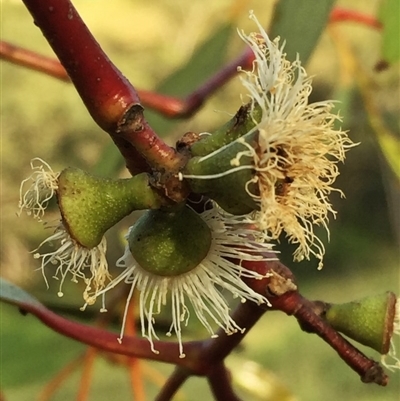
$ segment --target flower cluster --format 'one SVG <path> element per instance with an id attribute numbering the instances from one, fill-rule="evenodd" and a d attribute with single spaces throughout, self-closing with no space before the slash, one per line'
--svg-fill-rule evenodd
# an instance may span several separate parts
<path id="1" fill-rule="evenodd" d="M 205 257 L 191 270 L 182 274 L 154 273 L 150 271 L 136 261 L 128 244 L 123 256 L 117 261 L 117 266 L 124 269 L 120 275 L 112 280 L 108 270 L 106 255 L 106 241 L 104 236 L 97 246 L 89 249 L 79 243 L 63 220 L 55 227 L 55 231 L 34 252 L 34 259 L 41 259 L 41 269 L 47 286 L 46 268 L 54 266 L 53 278 L 60 280 L 58 295 L 62 297 L 64 280 L 70 275 L 74 283 L 81 279 L 86 286 L 83 295 L 85 303 L 81 310 L 94 303 L 100 295 L 104 301 L 101 311 L 106 311 L 105 294 L 119 283 L 124 282 L 131 286 L 127 302 L 119 340 L 123 338 L 126 316 L 134 290 L 140 290 L 140 318 L 143 336 L 149 339 L 153 352 L 157 352 L 152 339 L 158 339 L 154 326 L 156 316 L 168 303 L 171 309 L 172 323 L 167 335 L 176 334 L 179 344 L 180 356 L 184 357 L 182 341 L 182 324 L 187 325 L 189 318 L 189 301 L 197 317 L 211 335 L 215 336 L 213 324 L 223 329 L 228 335 L 243 329 L 230 317 L 230 307 L 225 294 L 230 292 L 233 298 L 239 297 L 242 302 L 249 301 L 268 304 L 268 300 L 245 284 L 243 278 L 261 279 L 265 277 L 242 266 L 242 261 L 259 261 L 276 260 L 271 245 L 260 240 L 258 232 L 229 221 L 221 209 L 210 200 L 206 210 L 200 216 L 210 233 L 211 241 Z M 42 163 L 30 178 L 34 182 L 24 191 L 24 187 L 28 181 L 24 180 L 21 186 L 21 196 L 20 207 L 36 217 L 42 217 L 49 200 L 54 196 L 60 196 L 58 185 L 59 174 L 55 174 L 46 163 L 36 158 Z M 52 251 L 38 252 L 46 245 L 51 245 L 58 244 Z M 192 229 L 190 221 L 186 221 L 187 231 Z M 62 203 L 59 199 L 58 205 L 62 210 Z M 132 227 L 127 236 L 131 233 Z"/>
<path id="2" fill-rule="evenodd" d="M 243 329 L 230 317 L 230 308 L 225 292 L 244 301 L 268 304 L 268 300 L 249 287 L 242 278 L 261 279 L 265 277 L 243 267 L 242 261 L 267 261 L 274 258 L 271 241 L 276 240 L 285 232 L 291 242 L 299 245 L 294 256 L 296 260 L 308 259 L 311 253 L 323 262 L 324 245 L 314 232 L 314 225 L 321 225 L 328 231 L 328 214 L 336 215 L 327 197 L 334 189 L 332 185 L 338 175 L 337 163 L 344 160 L 346 150 L 353 145 L 344 132 L 333 128 L 338 117 L 332 113 L 333 103 L 329 101 L 310 103 L 311 81 L 298 59 L 293 62 L 287 60 L 278 39 L 271 41 L 252 13 L 261 33 L 240 36 L 251 48 L 255 55 L 253 71 L 242 71 L 241 80 L 248 92 L 254 125 L 248 133 L 235 141 L 244 147 L 229 163 L 233 170 L 219 173 L 220 177 L 246 168 L 255 173 L 246 185 L 247 195 L 257 207 L 249 215 L 231 216 L 212 201 L 208 201 L 208 209 L 198 215 L 207 229 L 205 234 L 199 233 L 198 238 L 205 250 L 201 260 L 194 266 L 186 265 L 184 271 L 175 273 L 159 271 L 158 252 L 148 256 L 153 264 L 151 270 L 136 257 L 129 240 L 138 226 L 131 227 L 127 235 L 128 243 L 124 254 L 116 263 L 123 271 L 113 280 L 108 271 L 106 256 L 106 241 L 101 230 L 97 226 L 87 234 L 98 244 L 93 247 L 82 246 L 93 242 L 79 241 L 72 225 L 85 214 L 79 209 L 76 219 L 66 220 L 63 208 L 75 203 L 73 197 L 64 204 L 60 199 L 61 187 L 72 185 L 75 179 L 71 176 L 58 188 L 60 174 L 54 173 L 48 165 L 39 159 L 33 159 L 41 162 L 29 179 L 22 182 L 20 194 L 20 211 L 25 210 L 40 221 L 50 198 L 57 196 L 62 218 L 54 233 L 39 246 L 59 242 L 59 247 L 51 252 L 43 253 L 34 250 L 34 257 L 41 260 L 41 268 L 46 281 L 45 269 L 52 265 L 57 265 L 54 276 L 61 281 L 58 295 L 62 296 L 62 286 L 67 276 L 72 274 L 72 280 L 82 279 L 86 286 L 84 293 L 85 307 L 94 303 L 99 296 L 103 299 L 102 311 L 106 311 L 105 294 L 120 283 L 130 284 L 120 337 L 123 337 L 128 306 L 135 290 L 140 291 L 139 304 L 142 335 L 149 340 L 152 350 L 157 353 L 153 340 L 158 338 L 154 325 L 156 316 L 168 305 L 171 311 L 171 325 L 167 335 L 176 334 L 179 344 L 180 356 L 184 357 L 182 342 L 182 326 L 189 322 L 189 303 L 200 321 L 213 337 L 216 325 L 229 335 Z M 159 243 L 168 242 L 172 249 L 159 249 L 166 255 L 167 251 L 184 261 L 186 250 L 176 241 L 169 241 L 167 227 Z M 183 238 L 192 228 L 189 220 L 178 238 Z M 256 146 L 251 145 L 245 139 L 256 134 Z M 251 159 L 250 165 L 240 166 L 243 158 Z M 220 152 L 222 148 L 204 157 L 209 159 Z M 65 192 L 65 197 L 74 195 L 72 190 Z M 118 189 L 109 186 L 107 194 Z M 197 178 L 214 179 L 212 175 Z M 104 183 L 102 189 L 96 192 L 102 192 L 108 183 Z M 24 185 L 33 181 L 27 190 Z M 190 177 L 180 173 L 182 179 Z M 97 196 L 93 190 L 90 196 Z M 91 205 L 86 199 L 84 205 Z"/>

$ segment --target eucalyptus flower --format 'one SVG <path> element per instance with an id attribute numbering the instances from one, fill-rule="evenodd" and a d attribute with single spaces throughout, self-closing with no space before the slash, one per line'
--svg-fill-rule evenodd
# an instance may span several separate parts
<path id="1" fill-rule="evenodd" d="M 179 178 L 186 179 L 194 192 L 210 196 L 228 212 L 237 215 L 238 222 L 255 224 L 264 234 L 266 241 L 278 240 L 283 232 L 291 243 L 298 244 L 293 257 L 298 261 L 309 258 L 313 255 L 320 260 L 320 269 L 325 250 L 322 242 L 314 232 L 315 225 L 324 227 L 329 235 L 328 224 L 329 216 L 336 214 L 328 197 L 333 190 L 343 195 L 340 190 L 332 186 L 339 173 L 338 162 L 344 162 L 346 151 L 354 145 L 345 132 L 335 128 L 335 123 L 341 119 L 333 113 L 334 101 L 310 102 L 309 98 L 312 90 L 312 81 L 302 66 L 298 56 L 293 63 L 285 58 L 284 45 L 279 45 L 279 37 L 272 41 L 251 12 L 250 17 L 258 26 L 259 32 L 246 35 L 241 31 L 240 36 L 253 50 L 255 58 L 251 72 L 239 68 L 241 81 L 248 93 L 243 99 L 244 105 L 230 122 L 209 136 L 202 138 L 191 147 L 194 155 Z M 215 144 L 223 144 L 218 149 Z"/>
<path id="2" fill-rule="evenodd" d="M 284 45 L 279 45 L 279 37 L 272 42 L 252 12 L 249 17 L 254 20 L 260 32 L 246 35 L 242 32 L 240 36 L 253 50 L 255 57 L 252 71 L 244 71 L 241 80 L 247 91 L 253 107 L 261 109 L 261 118 L 257 120 L 254 130 L 258 131 L 257 148 L 247 145 L 248 151 L 238 155 L 238 159 L 232 161 L 233 166 L 244 155 L 253 157 L 256 174 L 254 178 L 258 189 L 256 193 L 248 192 L 258 203 L 260 210 L 253 218 L 259 228 L 265 232 L 268 239 L 278 239 L 282 232 L 286 233 L 290 242 L 299 245 L 294 255 L 295 260 L 309 259 L 310 253 L 322 261 L 325 250 L 322 242 L 314 233 L 314 225 L 322 225 L 328 233 L 328 215 L 336 215 L 327 196 L 334 190 L 342 194 L 340 190 L 334 189 L 332 185 L 339 174 L 337 163 L 345 160 L 345 150 L 354 145 L 345 133 L 334 126 L 339 117 L 331 112 L 335 102 L 325 101 L 310 103 L 309 99 L 312 89 L 312 81 L 301 64 L 298 56 L 294 62 L 287 60 L 284 51 Z M 238 140 L 244 143 L 244 138 Z"/>
<path id="3" fill-rule="evenodd" d="M 110 289 L 123 282 L 131 286 L 126 305 L 120 336 L 120 342 L 123 337 L 128 306 L 135 290 L 140 291 L 139 302 L 140 318 L 142 335 L 149 340 L 153 352 L 158 353 L 153 342 L 158 336 L 154 327 L 156 317 L 169 301 L 172 323 L 166 336 L 171 336 L 174 331 L 178 340 L 180 357 L 184 357 L 182 341 L 182 326 L 188 325 L 189 315 L 188 303 L 190 303 L 198 319 L 211 335 L 215 337 L 212 322 L 229 334 L 244 330 L 230 317 L 230 307 L 225 294 L 230 293 L 244 302 L 248 300 L 257 304 L 268 303 L 267 299 L 250 288 L 241 278 L 262 279 L 264 276 L 240 266 L 242 261 L 276 260 L 271 254 L 272 246 L 258 241 L 256 232 L 225 220 L 216 207 L 199 214 L 187 207 L 175 213 L 165 213 L 161 211 L 149 211 L 130 229 L 126 237 L 128 241 L 124 254 L 117 262 L 117 266 L 125 270 L 106 287 L 95 295 L 103 295 L 103 311 L 106 311 L 104 296 Z"/>
<path id="4" fill-rule="evenodd" d="M 71 213 L 63 213 L 61 209 L 62 220 L 53 228 L 54 232 L 46 239 L 40 245 L 33 253 L 35 259 L 41 260 L 41 270 L 47 287 L 49 287 L 46 273 L 46 269 L 51 266 L 56 271 L 52 274 L 53 278 L 60 281 L 58 296 L 63 296 L 63 285 L 67 276 L 72 275 L 71 281 L 76 282 L 78 278 L 83 280 L 86 286 L 83 295 L 84 300 L 89 304 L 94 303 L 93 294 L 103 288 L 109 277 L 106 255 L 107 246 L 105 237 L 101 235 L 97 243 L 86 246 L 78 240 L 79 235 L 70 234 L 76 224 L 68 218 Z M 19 206 L 20 210 L 19 215 L 24 210 L 39 221 L 44 217 L 45 211 L 51 199 L 56 196 L 59 204 L 63 203 L 60 197 L 59 183 L 67 169 L 60 173 L 55 173 L 49 165 L 40 158 L 36 158 L 31 161 L 33 173 L 21 183 Z M 54 249 L 50 251 L 41 251 L 44 245 L 51 245 Z M 65 224 L 67 219 L 70 224 Z M 87 226 L 91 225 L 86 221 Z"/>

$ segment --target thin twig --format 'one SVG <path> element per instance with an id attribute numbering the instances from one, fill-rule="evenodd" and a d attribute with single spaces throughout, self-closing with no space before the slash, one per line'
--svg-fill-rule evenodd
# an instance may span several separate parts
<path id="1" fill-rule="evenodd" d="M 330 23 L 345 22 L 354 22 L 358 24 L 363 25 L 374 28 L 378 30 L 382 28 L 382 23 L 373 16 L 365 14 L 357 10 L 353 10 L 340 7 L 335 7 L 332 11 L 329 20 Z"/>
<path id="2" fill-rule="evenodd" d="M 46 401 L 50 400 L 54 393 L 59 389 L 61 385 L 74 371 L 80 367 L 83 360 L 84 360 L 85 354 L 83 353 L 66 364 L 45 386 L 42 390 L 37 399 L 39 401 Z"/>
<path id="3" fill-rule="evenodd" d="M 155 399 L 155 401 L 170 401 L 175 394 L 184 383 L 190 375 L 189 370 L 177 366 L 164 385 Z"/>
<path id="4" fill-rule="evenodd" d="M 208 381 L 213 394 L 216 401 L 242 401 L 234 392 L 232 387 L 231 378 L 230 374 L 222 362 L 214 367 L 208 376 Z"/>
<path id="5" fill-rule="evenodd" d="M 0 41 L 0 58 L 21 66 L 44 73 L 45 74 L 66 82 L 70 82 L 69 77 L 64 68 L 59 61 L 53 58 L 47 57 L 19 46 L 14 45 L 5 41 Z"/>
<path id="6" fill-rule="evenodd" d="M 93 373 L 94 362 L 96 357 L 98 353 L 98 350 L 92 347 L 88 347 L 85 353 L 83 364 L 83 368 L 79 386 L 78 393 L 76 399 L 78 401 L 87 401 L 89 398 L 89 394 L 90 386 L 92 381 Z"/>

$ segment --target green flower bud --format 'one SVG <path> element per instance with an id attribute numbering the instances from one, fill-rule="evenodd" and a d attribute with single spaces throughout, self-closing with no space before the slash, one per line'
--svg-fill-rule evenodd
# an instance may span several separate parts
<path id="1" fill-rule="evenodd" d="M 223 209 L 232 214 L 239 215 L 246 214 L 258 208 L 254 198 L 257 192 L 254 179 L 253 158 L 248 155 L 249 147 L 256 146 L 254 139 L 258 133 L 253 133 L 241 138 L 206 156 L 202 157 L 194 157 L 188 163 L 182 176 L 186 179 L 192 191 L 196 193 L 206 195 L 216 201 Z"/>
<path id="2" fill-rule="evenodd" d="M 64 224 L 72 238 L 83 246 L 90 249 L 98 245 L 107 230 L 133 211 L 155 207 L 160 207 L 161 199 L 150 187 L 147 174 L 143 173 L 128 179 L 113 180 L 95 177 L 77 168 L 67 168 L 61 172 L 58 181 L 57 197 Z"/>
<path id="3" fill-rule="evenodd" d="M 203 135 L 201 139 L 193 144 L 190 149 L 193 156 L 205 156 L 229 144 L 252 131 L 262 116 L 262 109 L 256 104 L 248 103 L 240 108 L 232 119 L 216 130 L 208 135 Z"/>
<path id="4" fill-rule="evenodd" d="M 368 346 L 383 354 L 389 353 L 390 343 L 393 335 L 396 312 L 396 296 L 391 291 L 386 293 L 365 298 L 361 300 L 337 305 L 330 305 L 326 313 L 326 320 L 337 330 L 360 343 Z"/>
<path id="5" fill-rule="evenodd" d="M 180 207 L 169 210 L 149 210 L 141 217 L 131 229 L 128 236 L 128 242 L 130 250 L 134 258 L 145 271 L 162 276 L 175 276 L 186 273 L 194 269 L 207 256 L 211 243 L 211 232 L 206 222 L 195 212 L 187 206 Z"/>

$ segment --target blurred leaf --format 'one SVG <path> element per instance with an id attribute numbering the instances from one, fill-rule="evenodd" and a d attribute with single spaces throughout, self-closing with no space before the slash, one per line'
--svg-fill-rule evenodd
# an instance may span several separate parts
<path id="1" fill-rule="evenodd" d="M 398 61 L 400 58 L 400 4 L 399 0 L 382 0 L 379 12 L 379 18 L 383 25 L 382 42 L 382 55 L 385 61 L 392 63 Z"/>
<path id="2" fill-rule="evenodd" d="M 113 143 L 107 143 L 102 150 L 97 162 L 93 168 L 93 173 L 98 176 L 103 177 L 111 177 L 120 170 L 124 166 L 125 162 L 121 154 L 115 144 Z"/>
<path id="3" fill-rule="evenodd" d="M 231 34 L 234 28 L 231 23 L 225 23 L 216 32 L 212 33 L 208 39 L 198 47 L 186 64 L 181 67 L 173 73 L 157 87 L 157 91 L 172 95 L 187 95 L 219 69 L 225 60 L 226 52 Z"/>
<path id="4" fill-rule="evenodd" d="M 377 134 L 377 139 L 383 154 L 385 158 L 392 170 L 396 175 L 397 178 L 400 182 L 400 143 L 399 139 L 394 136 L 391 132 L 384 130 L 380 130 Z"/>
<path id="5" fill-rule="evenodd" d="M 163 81 L 154 91 L 166 94 L 184 97 L 196 88 L 219 69 L 224 63 L 230 37 L 234 29 L 232 23 L 226 23 L 219 27 L 216 32 L 213 32 L 207 40 L 198 47 L 186 64 L 182 66 Z M 170 132 L 173 127 L 176 123 L 176 121 L 169 119 L 149 110 L 146 110 L 146 117 L 155 131 L 162 136 Z"/>
<path id="6" fill-rule="evenodd" d="M 24 305 L 30 305 L 34 308 L 44 308 L 44 306 L 35 298 L 29 294 L 19 287 L 15 285 L 0 277 L 0 299 L 8 303 L 21 306 Z"/>
<path id="7" fill-rule="evenodd" d="M 306 64 L 316 45 L 321 34 L 325 28 L 329 17 L 330 12 L 334 4 L 334 0 L 280 0 L 275 8 L 270 31 L 270 37 L 273 38 L 279 36 L 286 41 L 285 50 L 288 59 L 292 61 L 296 59 L 296 55 L 299 54 L 302 64 Z"/>

